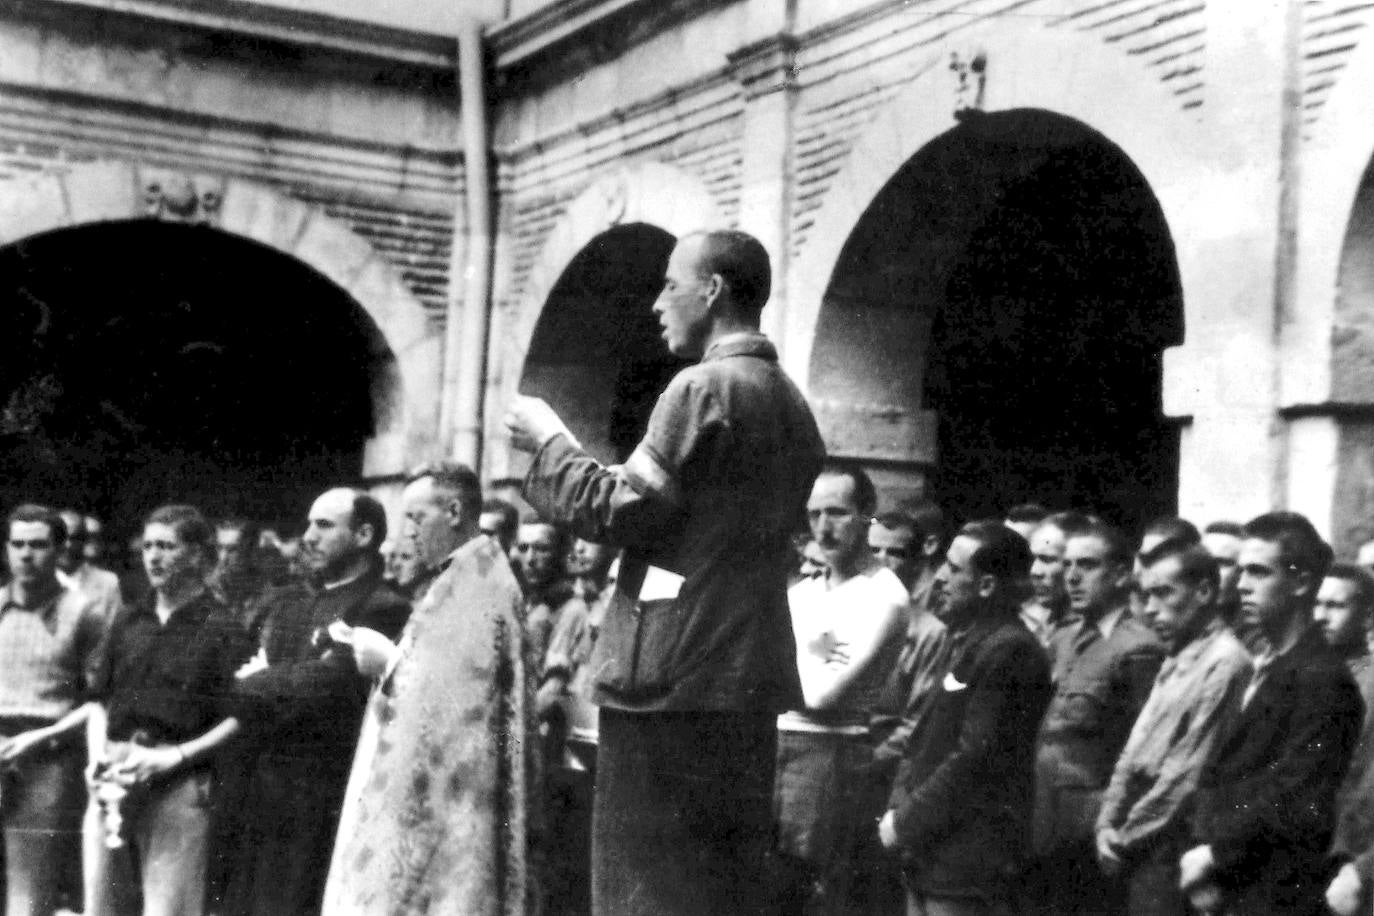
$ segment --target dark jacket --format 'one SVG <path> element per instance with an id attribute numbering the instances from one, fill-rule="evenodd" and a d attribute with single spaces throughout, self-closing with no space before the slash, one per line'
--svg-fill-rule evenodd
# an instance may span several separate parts
<path id="1" fill-rule="evenodd" d="M 1328 645 L 1319 629 L 1313 626 L 1290 651 L 1276 658 L 1244 709 L 1230 738 L 1224 741 L 1202 775 L 1194 830 L 1197 843 L 1211 845 L 1219 884 L 1247 902 L 1247 913 L 1319 913 L 1327 876 L 1325 857 L 1332 839 L 1336 795 L 1362 727 L 1363 701 L 1344 663 Z"/>
<path id="2" fill-rule="evenodd" d="M 802 522 L 805 502 L 824 455 L 824 447 L 805 399 L 779 367 L 774 347 L 759 334 L 739 334 L 715 343 L 699 363 L 678 373 L 654 407 L 645 437 L 620 469 L 605 468 L 560 434 L 539 449 L 525 481 L 525 498 L 545 516 L 569 522 L 578 536 L 626 548 L 618 579 L 591 661 L 598 704 L 634 711 L 704 710 L 774 712 L 800 707 L 802 701 L 786 594 L 787 572 L 793 560 L 788 536 Z M 678 593 L 647 601 L 657 589 L 644 577 L 651 564 L 683 578 Z"/>
<path id="3" fill-rule="evenodd" d="M 997 897 L 1028 850 L 1036 732 L 1050 696 L 1049 664 L 1041 645 L 1015 616 L 976 624 L 955 651 L 951 669 L 935 692 L 898 772 L 890 802 L 909 880 L 916 889 L 939 896 Z"/>
<path id="4" fill-rule="evenodd" d="M 346 773 L 351 758 L 369 685 L 359 676 L 349 651 L 331 647 L 321 638 L 330 623 L 340 619 L 353 626 L 370 627 L 396 640 L 410 614 L 410 605 L 381 581 L 380 572 L 374 571 L 334 590 L 320 590 L 299 582 L 271 591 L 264 600 L 268 608 L 260 639 L 270 667 L 238 682 L 241 713 L 269 756 L 302 756 L 337 761 Z"/>

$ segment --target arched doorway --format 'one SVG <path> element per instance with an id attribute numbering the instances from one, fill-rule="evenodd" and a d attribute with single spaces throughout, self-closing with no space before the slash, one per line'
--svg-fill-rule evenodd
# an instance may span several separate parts
<path id="1" fill-rule="evenodd" d="M 900 495 L 903 477 L 936 473 L 934 493 L 956 519 L 998 514 L 1020 500 L 1092 508 L 1127 526 L 1175 507 L 1179 435 L 1161 411 L 1161 351 L 1183 339 L 1182 301 L 1173 244 L 1158 203 L 1137 168 L 1110 141 L 1076 121 L 1037 109 L 972 113 L 908 159 L 870 203 L 845 244 L 824 297 L 811 355 L 809 394 L 856 412 L 905 414 L 910 441 L 876 452 L 854 451 L 853 457 L 868 460 Z"/>
<path id="2" fill-rule="evenodd" d="M 573 258 L 553 286 L 532 337 L 520 384 L 521 392 L 546 398 L 592 455 L 608 463 L 624 460 L 643 434 L 653 404 L 681 363 L 668 353 L 651 307 L 659 291 L 675 239 L 671 233 L 644 222 L 616 226 L 596 236 Z"/>
<path id="3" fill-rule="evenodd" d="M 373 436 L 396 374 L 395 359 L 369 315 L 343 289 L 299 261 L 267 247 L 208 227 L 152 221 L 97 223 L 44 233 L 0 249 L 0 312 L 5 329 L 0 360 L 0 466 L 0 496 L 8 505 L 25 498 L 92 508 L 128 530 L 154 505 L 169 500 L 193 502 L 212 514 L 243 513 L 283 526 L 299 526 L 311 497 L 328 485 L 361 480 L 364 444 Z"/>

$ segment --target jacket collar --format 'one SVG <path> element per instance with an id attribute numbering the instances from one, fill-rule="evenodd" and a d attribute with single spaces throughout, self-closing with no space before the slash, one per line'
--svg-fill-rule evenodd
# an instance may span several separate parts
<path id="1" fill-rule="evenodd" d="M 776 362 L 778 357 L 775 346 L 760 332 L 741 332 L 728 335 L 716 341 L 703 355 L 701 362 L 707 362 L 737 356 L 752 356 Z"/>

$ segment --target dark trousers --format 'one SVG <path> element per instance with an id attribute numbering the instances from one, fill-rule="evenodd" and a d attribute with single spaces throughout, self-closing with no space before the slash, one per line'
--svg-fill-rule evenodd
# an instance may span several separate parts
<path id="1" fill-rule="evenodd" d="M 696 712 L 688 713 L 629 713 L 603 707 L 601 714 L 593 820 L 593 912 L 598 916 L 724 916 L 762 913 L 769 902 L 764 869 L 772 839 L 771 810 L 776 740 L 776 716 L 763 713 Z"/>
<path id="2" fill-rule="evenodd" d="M 246 795 L 237 870 L 229 876 L 223 911 L 227 916 L 309 916 L 319 914 L 345 792 L 351 755 L 345 760 L 265 755 L 258 758 Z"/>

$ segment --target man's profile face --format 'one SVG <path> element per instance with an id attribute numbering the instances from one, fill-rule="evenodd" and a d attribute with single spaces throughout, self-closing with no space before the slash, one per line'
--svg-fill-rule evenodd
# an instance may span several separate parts
<path id="1" fill-rule="evenodd" d="M 1358 590 L 1355 583 L 1345 578 L 1329 576 L 1324 579 L 1318 592 L 1313 612 L 1314 620 L 1322 626 L 1323 633 L 1329 645 L 1338 649 L 1361 647 L 1366 641 L 1364 617 L 1357 606 Z"/>
<path id="2" fill-rule="evenodd" d="M 1258 629 L 1271 639 L 1282 634 L 1297 600 L 1299 591 L 1305 584 L 1301 574 L 1283 561 L 1279 544 L 1257 538 L 1247 538 L 1242 542 L 1238 560 L 1239 568 L 1238 591 L 1240 602 L 1239 626 L 1243 629 Z"/>
<path id="3" fill-rule="evenodd" d="M 853 479 L 847 475 L 822 473 L 816 480 L 807 505 L 808 519 L 813 538 L 819 546 L 828 567 L 832 569 L 850 567 L 867 548 L 867 530 L 870 522 L 859 509 L 854 493 L 855 485 Z"/>
<path id="4" fill-rule="evenodd" d="M 1220 531 L 1203 534 L 1201 542 L 1203 547 L 1217 562 L 1219 573 L 1218 602 L 1224 607 L 1234 607 L 1237 599 L 1236 588 L 1239 576 L 1238 558 L 1240 553 L 1241 538 Z"/>
<path id="5" fill-rule="evenodd" d="M 1064 565 L 1065 535 L 1060 529 L 1052 525 L 1042 525 L 1033 532 L 1029 542 L 1032 558 L 1030 577 L 1035 599 L 1046 607 L 1062 604 L 1066 597 L 1064 582 Z"/>
<path id="6" fill-rule="evenodd" d="M 919 550 L 915 531 L 909 526 L 889 528 L 880 523 L 873 523 L 868 527 L 867 541 L 869 549 L 873 556 L 895 573 L 909 590 L 914 582 Z"/>
<path id="7" fill-rule="evenodd" d="M 438 567 L 454 548 L 454 499 L 436 484 L 433 477 L 425 476 L 413 481 L 404 488 L 401 501 L 406 530 L 415 541 L 418 559 L 429 567 Z"/>
<path id="8" fill-rule="evenodd" d="M 512 550 L 511 558 L 523 582 L 530 588 L 541 588 L 550 584 L 561 574 L 561 559 L 558 555 L 555 532 L 552 526 L 541 523 L 521 524 Z"/>
<path id="9" fill-rule="evenodd" d="M 1108 544 L 1096 534 L 1068 537 L 1064 551 L 1064 580 L 1070 606 L 1076 612 L 1090 616 L 1106 613 L 1119 601 L 1128 585 L 1130 570 L 1127 565 L 1108 558 Z"/>
<path id="10" fill-rule="evenodd" d="M 945 561 L 936 573 L 932 583 L 931 602 L 932 610 L 940 619 L 953 626 L 965 622 L 976 608 L 979 598 L 979 576 L 973 567 L 972 560 L 980 544 L 972 538 L 961 535 L 954 539 L 947 551 Z"/>
<path id="11" fill-rule="evenodd" d="M 301 557 L 307 570 L 327 578 L 342 571 L 356 558 L 362 547 L 358 539 L 360 535 L 352 529 L 352 495 L 346 491 L 325 493 L 315 501 L 310 510 L 307 529 L 301 538 Z"/>
<path id="12" fill-rule="evenodd" d="M 9 568 L 13 579 L 28 586 L 53 579 L 57 570 L 58 550 L 54 544 L 50 526 L 43 522 L 30 522 L 16 521 L 10 525 L 6 548 Z"/>
<path id="13" fill-rule="evenodd" d="M 678 243 L 671 254 L 665 274 L 664 285 L 652 308 L 654 315 L 658 318 L 667 347 L 673 355 L 686 359 L 696 359 L 702 356 L 711 325 L 708 291 L 709 277 L 701 276 L 699 271 L 701 237 L 692 236 Z"/>
<path id="14" fill-rule="evenodd" d="M 1190 582 L 1183 574 L 1181 560 L 1176 556 L 1168 556 L 1142 569 L 1139 578 L 1145 604 L 1145 614 L 1156 633 L 1165 644 L 1176 650 L 1191 641 L 1203 630 L 1211 614 L 1212 585 L 1206 582 L 1200 583 Z"/>

